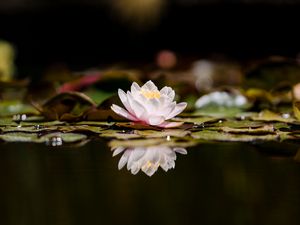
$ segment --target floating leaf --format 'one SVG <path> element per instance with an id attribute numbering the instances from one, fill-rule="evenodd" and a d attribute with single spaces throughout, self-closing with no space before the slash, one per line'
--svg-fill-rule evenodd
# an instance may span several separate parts
<path id="1" fill-rule="evenodd" d="M 147 130 L 151 129 L 152 130 L 159 130 L 159 131 L 163 129 L 158 127 L 152 126 L 145 124 L 131 122 L 127 122 L 125 123 L 116 123 L 115 125 L 120 128 L 128 128 L 132 129 Z"/>
<path id="2" fill-rule="evenodd" d="M 87 96 L 81 93 L 75 92 L 66 92 L 57 95 L 50 99 L 42 106 L 36 106 L 47 119 L 54 120 L 62 120 L 73 121 L 79 118 L 88 110 L 92 107 L 96 107 L 95 103 Z"/>
<path id="3" fill-rule="evenodd" d="M 256 121 L 274 121 L 283 122 L 287 122 L 291 123 L 295 121 L 296 120 L 292 117 L 291 117 L 289 113 L 283 114 L 281 114 L 281 115 L 268 110 L 263 110 L 257 115 L 250 118 Z"/>
<path id="4" fill-rule="evenodd" d="M 184 122 L 188 123 L 201 124 L 209 122 L 212 123 L 210 122 L 215 122 L 219 120 L 218 118 L 205 116 L 199 116 L 195 117 L 176 117 L 171 120 L 173 121 Z"/>
<path id="5" fill-rule="evenodd" d="M 264 141 L 278 141 L 283 140 L 287 138 L 286 133 L 283 132 L 281 133 L 278 132 L 274 134 L 259 135 L 241 134 L 234 134 L 226 132 L 215 131 L 211 130 L 204 130 L 200 131 L 194 132 L 191 135 L 192 137 L 201 140 L 212 141 L 216 141 L 237 142 L 243 142 Z"/>
<path id="6" fill-rule="evenodd" d="M 15 132 L 9 132 L 11 133 L 7 133 L 0 135 L 0 139 L 7 142 L 27 142 L 44 143 L 51 142 L 53 138 L 57 138 L 62 140 L 62 142 L 70 143 L 74 142 L 81 141 L 87 138 L 87 136 L 82 134 L 72 133 L 64 133 L 56 132 L 48 134 L 41 136 L 37 133 L 33 133 Z"/>
<path id="7" fill-rule="evenodd" d="M 40 113 L 32 106 L 27 104 L 22 103 L 21 101 L 15 100 L 11 101 L 0 101 L 0 117 L 4 117 L 11 116 L 18 114 L 22 114 L 31 115 Z"/>
<path id="8" fill-rule="evenodd" d="M 256 135 L 271 134 L 276 134 L 275 129 L 273 125 L 265 125 L 261 127 L 251 128 L 253 127 L 243 128 L 237 128 L 227 127 L 223 127 L 220 129 L 224 132 L 236 134 L 252 134 Z"/>

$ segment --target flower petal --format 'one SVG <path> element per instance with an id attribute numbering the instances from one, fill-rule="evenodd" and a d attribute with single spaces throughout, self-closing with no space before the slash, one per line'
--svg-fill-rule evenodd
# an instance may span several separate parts
<path id="1" fill-rule="evenodd" d="M 148 119 L 149 126 L 150 125 L 156 126 L 162 124 L 165 120 L 166 119 L 162 116 L 150 116 Z"/>
<path id="2" fill-rule="evenodd" d="M 131 154 L 128 159 L 127 165 L 127 169 L 130 170 L 134 164 L 138 163 L 139 160 L 144 156 L 146 149 L 141 147 L 137 147 L 135 148 L 134 148 Z"/>
<path id="3" fill-rule="evenodd" d="M 168 117 L 175 108 L 176 106 L 176 104 L 177 103 L 173 102 L 169 104 L 163 108 L 159 111 L 161 113 L 158 115 L 164 116 L 165 119 L 168 118 Z"/>
<path id="4" fill-rule="evenodd" d="M 136 117 L 143 120 L 143 118 L 147 115 L 145 115 L 147 111 L 146 110 L 143 105 L 139 103 L 139 102 L 135 100 L 131 93 L 128 90 L 127 95 L 130 106 L 132 109 L 135 116 Z"/>
<path id="5" fill-rule="evenodd" d="M 141 88 L 142 89 L 150 91 L 153 91 L 158 90 L 158 89 L 154 83 L 150 80 L 144 84 Z"/>
<path id="6" fill-rule="evenodd" d="M 130 169 L 132 174 L 135 175 L 140 171 L 140 165 L 137 163 L 135 163 Z"/>
<path id="7" fill-rule="evenodd" d="M 133 114 L 133 111 L 128 101 L 128 98 L 126 94 L 122 89 L 118 89 L 118 94 L 121 101 L 125 107 L 129 112 L 131 114 Z"/>
<path id="8" fill-rule="evenodd" d="M 187 104 L 188 103 L 182 102 L 178 104 L 177 104 L 173 111 L 166 117 L 166 119 L 170 119 L 181 113 L 185 108 L 186 108 Z"/>
<path id="9" fill-rule="evenodd" d="M 146 109 L 149 114 L 156 115 L 160 115 L 161 107 L 162 106 L 160 100 L 158 99 L 153 98 L 153 99 L 146 100 L 148 101 L 146 102 L 147 106 Z"/>
<path id="10" fill-rule="evenodd" d="M 136 118 L 127 111 L 124 109 L 114 104 L 111 107 L 112 110 L 117 114 L 127 119 L 134 121 L 138 121 L 138 119 Z"/>
<path id="11" fill-rule="evenodd" d="M 132 151 L 129 150 L 125 151 L 119 161 L 118 165 L 118 169 L 121 170 L 126 164 L 131 153 L 131 152 Z"/>
<path id="12" fill-rule="evenodd" d="M 164 87 L 160 90 L 160 93 L 163 95 L 168 95 L 172 90 L 172 88 L 166 86 Z"/>
<path id="13" fill-rule="evenodd" d="M 169 101 L 173 101 L 175 96 L 175 93 L 173 89 L 169 87 L 165 87 L 160 90 L 161 95 L 166 96 Z"/>
<path id="14" fill-rule="evenodd" d="M 113 149 L 113 156 L 112 154 L 113 157 L 119 154 L 125 150 L 125 148 L 123 147 L 118 147 L 115 149 Z"/>
<path id="15" fill-rule="evenodd" d="M 177 153 L 179 153 L 183 155 L 186 155 L 187 154 L 187 150 L 184 148 L 176 147 L 172 150 L 175 151 Z"/>
<path id="16" fill-rule="evenodd" d="M 140 92 L 141 91 L 141 87 L 135 82 L 132 82 L 134 83 L 131 85 L 131 93 L 134 94 L 136 92 Z"/>

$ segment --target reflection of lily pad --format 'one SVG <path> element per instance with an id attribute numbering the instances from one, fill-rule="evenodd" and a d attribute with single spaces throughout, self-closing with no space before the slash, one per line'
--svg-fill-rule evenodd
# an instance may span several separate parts
<path id="1" fill-rule="evenodd" d="M 154 138 L 152 139 L 147 139 L 127 140 L 113 140 L 109 142 L 109 146 L 114 149 L 115 148 L 122 146 L 123 147 L 133 147 L 144 146 L 142 147 L 149 146 L 158 146 L 156 145 L 175 147 L 187 147 L 195 145 L 198 142 L 194 142 L 196 141 L 189 139 L 191 140 L 174 138 L 168 140 L 165 138 Z"/>
<path id="2" fill-rule="evenodd" d="M 100 135 L 102 137 L 107 137 L 121 139 L 143 138 L 157 138 L 170 137 L 168 138 L 175 137 L 184 137 L 191 133 L 189 131 L 178 129 L 170 129 L 161 131 L 151 130 L 116 130 L 106 129 L 108 130 L 103 130 Z"/>

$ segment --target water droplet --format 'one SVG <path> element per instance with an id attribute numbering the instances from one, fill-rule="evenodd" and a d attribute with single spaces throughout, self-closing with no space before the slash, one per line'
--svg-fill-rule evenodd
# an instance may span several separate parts
<path id="1" fill-rule="evenodd" d="M 198 123 L 194 124 L 193 128 L 205 128 L 205 124 L 203 123 Z"/>
<path id="2" fill-rule="evenodd" d="M 280 116 L 282 116 L 282 118 L 286 119 L 290 118 L 290 114 L 288 113 L 284 113 Z"/>
<path id="3" fill-rule="evenodd" d="M 36 130 L 43 129 L 45 127 L 42 125 L 36 124 L 38 125 L 34 125 L 34 127 Z"/>
<path id="4" fill-rule="evenodd" d="M 22 114 L 21 117 L 22 122 L 23 121 L 27 119 L 27 115 L 26 114 Z"/>
<path id="5" fill-rule="evenodd" d="M 55 137 L 51 137 L 46 143 L 46 145 L 53 146 L 53 147 L 57 146 L 61 146 L 63 143 L 63 142 L 62 138 L 58 136 L 53 136 Z"/>
<path id="6" fill-rule="evenodd" d="M 122 131 L 116 133 L 129 134 L 134 134 L 134 130 L 120 130 Z"/>
<path id="7" fill-rule="evenodd" d="M 12 120 L 16 122 L 26 121 L 25 120 L 27 119 L 27 115 L 25 114 L 16 114 L 15 116 L 14 114 Z"/>

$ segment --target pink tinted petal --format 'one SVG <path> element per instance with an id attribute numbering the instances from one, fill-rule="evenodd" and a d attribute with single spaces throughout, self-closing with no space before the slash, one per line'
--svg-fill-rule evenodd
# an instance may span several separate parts
<path id="1" fill-rule="evenodd" d="M 181 113 L 185 108 L 186 108 L 187 104 L 188 103 L 182 102 L 178 104 L 177 104 L 173 111 L 166 117 L 166 119 L 170 119 Z"/>
<path id="2" fill-rule="evenodd" d="M 170 101 L 173 101 L 175 97 L 175 92 L 173 89 L 168 95 Z"/>
<path id="3" fill-rule="evenodd" d="M 162 95 L 166 97 L 168 97 L 166 98 L 170 101 L 173 101 L 175 96 L 175 93 L 173 89 L 169 87 L 166 87 L 162 88 L 160 92 L 161 94 Z"/>
<path id="4" fill-rule="evenodd" d="M 127 165 L 127 169 L 130 170 L 134 165 L 134 164 L 138 163 L 141 158 L 143 157 L 146 151 L 146 149 L 142 147 L 134 147 L 131 154 L 128 159 Z"/>
<path id="5" fill-rule="evenodd" d="M 173 128 L 178 127 L 184 124 L 184 122 L 168 122 L 166 121 L 156 126 L 163 128 Z"/>
<path id="6" fill-rule="evenodd" d="M 123 104 L 125 103 L 123 102 L 127 102 L 127 96 L 125 92 L 121 89 L 118 89 L 118 94 L 120 99 Z"/>
<path id="7" fill-rule="evenodd" d="M 133 121 L 138 121 L 138 119 L 131 115 L 129 112 L 122 108 L 114 104 L 111 107 L 112 110 L 117 114 L 123 117 Z"/>
<path id="8" fill-rule="evenodd" d="M 160 91 L 161 94 L 163 95 L 167 95 L 173 90 L 171 88 L 166 86 L 167 87 L 162 88 Z"/>
<path id="9" fill-rule="evenodd" d="M 129 112 L 131 114 L 133 114 L 133 111 L 128 101 L 128 98 L 126 94 L 122 89 L 118 89 L 118 94 L 120 99 L 124 106 Z"/>
<path id="10" fill-rule="evenodd" d="M 130 169 L 132 174 L 135 175 L 140 171 L 140 165 L 137 163 L 135 163 Z"/>
<path id="11" fill-rule="evenodd" d="M 174 151 L 177 153 L 179 153 L 185 155 L 187 154 L 187 150 L 184 148 L 175 147 L 173 150 Z"/>
<path id="12" fill-rule="evenodd" d="M 149 125 L 157 126 L 163 123 L 165 120 L 163 116 L 152 116 L 150 117 L 149 117 L 147 122 L 148 122 Z"/>
<path id="13" fill-rule="evenodd" d="M 128 150 L 124 152 L 119 161 L 118 165 L 118 169 L 120 170 L 127 164 L 129 156 L 130 156 L 131 152 L 132 151 Z"/>
<path id="14" fill-rule="evenodd" d="M 149 114 L 158 115 L 160 115 L 161 107 L 162 106 L 159 100 L 154 98 L 152 99 L 147 100 L 147 106 L 146 110 L 147 110 Z"/>
<path id="15" fill-rule="evenodd" d="M 139 85 L 135 82 L 133 82 L 133 84 L 131 86 L 131 92 L 133 95 L 136 91 L 137 92 L 141 91 L 141 89 Z"/>
<path id="16" fill-rule="evenodd" d="M 155 84 L 150 80 L 147 82 L 141 87 L 142 89 L 151 91 L 158 90 Z"/>
<path id="17" fill-rule="evenodd" d="M 113 149 L 113 157 L 119 154 L 125 150 L 125 148 L 123 147 L 118 147 L 115 149 Z"/>
<path id="18" fill-rule="evenodd" d="M 127 92 L 128 101 L 130 105 L 130 107 L 131 107 L 136 118 L 141 119 L 143 119 L 145 115 L 146 117 L 146 112 L 147 112 L 143 105 L 141 104 L 137 101 L 136 101 L 130 92 Z"/>
<path id="19" fill-rule="evenodd" d="M 176 103 L 175 102 L 171 102 L 173 103 L 169 104 L 162 109 L 161 109 L 160 114 L 162 117 L 163 115 L 166 120 L 168 117 L 175 108 L 176 107 Z"/>

